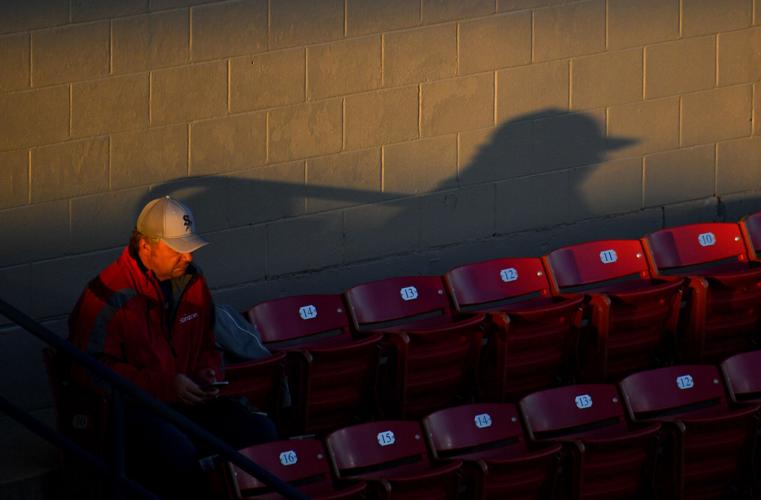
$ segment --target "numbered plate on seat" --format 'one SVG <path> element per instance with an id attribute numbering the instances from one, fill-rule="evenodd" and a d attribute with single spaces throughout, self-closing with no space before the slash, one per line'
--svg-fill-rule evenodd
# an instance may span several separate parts
<path id="1" fill-rule="evenodd" d="M 385 431 L 377 433 L 377 439 L 378 443 L 382 446 L 387 446 L 395 444 L 395 436 L 393 431 L 389 431 Z"/>
<path id="2" fill-rule="evenodd" d="M 418 297 L 418 290 L 413 286 L 409 286 L 400 289 L 400 294 L 403 300 L 406 301 L 416 300 Z"/>
<path id="3" fill-rule="evenodd" d="M 299 308 L 299 316 L 304 320 L 312 319 L 317 317 L 317 308 L 313 305 L 306 305 Z"/>
<path id="4" fill-rule="evenodd" d="M 514 268 L 508 268 L 500 270 L 500 277 L 503 282 L 512 282 L 518 280 L 518 271 Z"/>
<path id="5" fill-rule="evenodd" d="M 683 390 L 690 389 L 694 387 L 694 381 L 691 375 L 687 374 L 687 375 L 678 376 L 676 379 L 676 384 L 679 389 Z"/>
<path id="6" fill-rule="evenodd" d="M 294 450 L 288 450 L 280 453 L 279 457 L 280 463 L 284 466 L 288 466 L 296 464 L 298 461 L 297 455 Z"/>
<path id="7" fill-rule="evenodd" d="M 716 244 L 716 238 L 713 232 L 706 232 L 698 235 L 698 239 L 699 243 L 702 247 L 712 246 Z"/>
<path id="8" fill-rule="evenodd" d="M 584 395 L 579 395 L 575 397 L 575 403 L 577 408 L 582 409 L 586 409 L 592 407 L 593 403 L 591 396 L 587 394 L 582 394 Z"/>
<path id="9" fill-rule="evenodd" d="M 492 421 L 491 416 L 487 413 L 482 413 L 474 417 L 475 424 L 478 429 L 488 428 L 492 426 Z"/>
<path id="10" fill-rule="evenodd" d="M 609 250 L 604 250 L 600 252 L 600 259 L 603 264 L 608 264 L 615 263 L 618 259 L 617 252 L 612 249 L 607 249 Z"/>

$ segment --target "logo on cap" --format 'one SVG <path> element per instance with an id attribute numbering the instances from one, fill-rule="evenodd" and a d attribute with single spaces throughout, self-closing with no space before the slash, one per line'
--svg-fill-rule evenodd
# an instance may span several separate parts
<path id="1" fill-rule="evenodd" d="M 168 197 L 158 198 L 145 205 L 140 214 L 136 223 L 136 229 L 144 235 L 150 238 L 159 239 L 175 251 L 183 253 L 190 253 L 207 244 L 205 240 L 194 232 L 194 222 L 191 210 L 181 202 Z"/>

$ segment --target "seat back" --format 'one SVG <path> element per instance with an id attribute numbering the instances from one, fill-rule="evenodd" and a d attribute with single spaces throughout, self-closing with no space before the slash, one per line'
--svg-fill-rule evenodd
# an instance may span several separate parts
<path id="1" fill-rule="evenodd" d="M 488 403 L 486 404 L 468 404 L 437 411 L 426 416 L 422 422 L 435 457 L 445 458 L 464 453 L 474 456 L 480 451 L 492 450 L 497 447 L 526 450 L 524 434 L 516 406 L 510 403 Z"/>
<path id="2" fill-rule="evenodd" d="M 346 295 L 352 319 L 358 329 L 369 326 L 417 319 L 425 315 L 451 315 L 452 309 L 442 278 L 438 276 L 410 276 L 406 277 L 397 277 L 361 284 L 347 290 Z"/>
<path id="3" fill-rule="evenodd" d="M 330 339 L 351 339 L 349 318 L 341 295 L 299 295 L 275 299 L 259 303 L 244 313 L 247 319 L 258 327 L 263 341 L 272 347 L 278 348 Z"/>
<path id="4" fill-rule="evenodd" d="M 601 240 L 569 246 L 556 250 L 544 258 L 551 268 L 555 283 L 554 292 L 585 291 L 590 297 L 585 306 L 585 316 L 590 319 L 580 334 L 578 367 L 581 379 L 587 381 L 614 381 L 631 372 L 651 367 L 661 359 L 670 357 L 679 313 L 682 280 L 674 277 L 652 278 L 642 243 L 638 240 Z"/>
<path id="5" fill-rule="evenodd" d="M 572 355 L 580 321 L 582 296 L 552 296 L 550 281 L 540 258 L 502 258 L 461 266 L 451 270 L 444 277 L 457 310 L 495 313 L 490 318 L 487 340 L 480 364 L 480 386 L 479 393 L 483 401 L 514 401 L 530 392 L 552 386 L 560 379 L 568 377 L 573 363 Z"/>
<path id="6" fill-rule="evenodd" d="M 321 442 L 316 439 L 295 439 L 271 442 L 246 448 L 238 451 L 243 455 L 286 482 L 298 485 L 320 483 L 332 483 L 332 478 L 328 458 Z M 255 477 L 250 475 L 232 463 L 228 464 L 233 487 L 238 499 L 272 491 L 270 487 Z"/>
<path id="7" fill-rule="evenodd" d="M 422 421 L 433 455 L 438 458 L 460 459 L 472 465 L 464 470 L 468 472 L 470 498 L 551 498 L 554 480 L 557 475 L 561 448 L 559 444 L 548 444 L 529 448 L 524 437 L 524 431 L 516 406 L 511 403 L 466 404 L 428 414 Z"/>
<path id="8" fill-rule="evenodd" d="M 661 230 L 648 234 L 644 239 L 649 250 L 649 255 L 659 272 L 677 271 L 686 268 L 693 268 L 704 264 L 724 262 L 728 264 L 740 262 L 748 264 L 748 255 L 739 225 L 735 223 L 701 223 L 673 227 Z"/>
<path id="9" fill-rule="evenodd" d="M 722 362 L 720 368 L 723 375 L 726 386 L 732 400 L 736 402 L 744 402 L 761 403 L 761 350 L 756 350 L 735 355 L 728 358 Z"/>
<path id="10" fill-rule="evenodd" d="M 547 255 L 545 259 L 551 269 L 556 291 L 561 291 L 587 285 L 598 284 L 628 278 L 647 279 L 651 276 L 644 250 L 640 241 L 636 240 L 600 240 L 564 247 L 556 250 Z"/>
<path id="11" fill-rule="evenodd" d="M 634 420 L 667 420 L 690 415 L 697 415 L 727 410 L 727 403 L 724 389 L 718 369 L 712 365 L 678 365 L 643 371 L 624 378 L 619 384 L 629 413 Z"/>
<path id="12" fill-rule="evenodd" d="M 580 384 L 538 391 L 525 397 L 518 403 L 529 433 L 534 440 L 555 439 L 564 439 L 570 437 L 593 436 L 602 430 L 613 427 L 626 428 L 626 418 L 619 394 L 615 385 L 609 384 Z"/>
<path id="13" fill-rule="evenodd" d="M 258 328 L 266 345 L 271 348 L 291 351 L 288 356 L 288 378 L 295 397 L 289 427 L 292 433 L 320 433 L 361 421 L 367 417 L 373 406 L 373 394 L 378 366 L 380 334 L 354 339 L 348 315 L 341 295 L 301 295 L 277 299 L 260 303 L 248 310 L 245 314 Z"/>
<path id="14" fill-rule="evenodd" d="M 285 353 L 279 352 L 266 358 L 229 365 L 225 366 L 225 377 L 230 383 L 220 389 L 221 395 L 233 397 L 244 396 L 257 408 L 273 416 L 278 415 L 284 389 L 283 382 L 283 376 Z"/>
<path id="15" fill-rule="evenodd" d="M 362 332 L 377 331 L 383 332 L 389 351 L 389 362 L 381 367 L 380 397 L 384 414 L 392 418 L 421 417 L 432 411 L 460 402 L 470 397 L 475 387 L 474 383 L 482 341 L 482 327 L 484 316 L 480 314 L 459 315 L 454 313 L 441 276 L 409 276 L 376 281 L 359 285 L 348 290 L 345 294 L 355 328 Z"/>
<path id="16" fill-rule="evenodd" d="M 455 268 L 446 273 L 445 282 L 457 309 L 466 310 L 476 307 L 483 309 L 485 306 L 494 305 L 508 301 L 523 300 L 536 297 L 549 297 L 551 292 L 550 283 L 540 258 L 501 258 L 466 265 Z"/>
<path id="17" fill-rule="evenodd" d="M 546 390 L 526 396 L 520 403 L 520 408 L 526 422 L 526 427 L 532 439 L 560 441 L 565 443 L 570 460 L 569 474 L 571 491 L 570 498 L 645 498 L 652 497 L 651 487 L 660 426 L 656 424 L 631 425 L 625 417 L 624 409 L 616 386 L 611 384 L 585 384 Z"/>
<path id="18" fill-rule="evenodd" d="M 750 253 L 754 253 L 757 259 L 761 254 L 761 212 L 756 212 L 742 218 L 740 222 L 741 229 L 746 243 L 746 247 Z"/>
<path id="19" fill-rule="evenodd" d="M 670 490 L 664 497 L 677 498 L 728 498 L 746 486 L 742 484 L 747 481 L 757 429 L 756 414 L 759 406 L 729 408 L 718 368 L 712 365 L 678 365 L 638 373 L 621 380 L 620 386 L 629 413 L 633 419 L 677 423 L 666 428 L 670 430 L 664 449 L 665 463 L 674 473 L 663 483 Z"/>
<path id="20" fill-rule="evenodd" d="M 395 421 L 379 421 L 360 424 L 340 429 L 328 435 L 326 439 L 326 444 L 335 468 L 339 477 L 347 477 L 380 474 L 384 471 L 403 472 L 405 468 L 419 470 L 425 466 L 431 466 L 423 432 L 418 422 L 397 420 Z"/>
<path id="21" fill-rule="evenodd" d="M 740 226 L 734 223 L 705 223 L 679 226 L 651 233 L 644 238 L 650 259 L 657 273 L 690 276 L 687 313 L 683 325 L 682 344 L 680 348 L 683 359 L 695 362 L 716 362 L 738 352 L 752 348 L 761 324 L 761 268 L 751 260 L 742 237 Z"/>

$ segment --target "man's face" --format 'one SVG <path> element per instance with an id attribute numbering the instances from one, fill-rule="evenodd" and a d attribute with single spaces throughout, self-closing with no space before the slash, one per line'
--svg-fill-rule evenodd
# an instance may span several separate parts
<path id="1" fill-rule="evenodd" d="M 177 278 L 185 274 L 188 266 L 192 260 L 192 255 L 189 253 L 181 253 L 174 250 L 160 240 L 154 244 L 148 242 L 147 240 L 143 239 L 140 244 L 140 256 L 144 265 L 155 273 L 156 277 L 161 281 L 172 278 Z"/>

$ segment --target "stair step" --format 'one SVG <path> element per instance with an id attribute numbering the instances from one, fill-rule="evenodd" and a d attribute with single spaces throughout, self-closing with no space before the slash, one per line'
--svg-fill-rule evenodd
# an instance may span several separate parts
<path id="1" fill-rule="evenodd" d="M 0 451 L 0 500 L 47 500 L 56 498 L 55 492 L 59 465 L 59 454 L 56 448 L 9 417 L 0 414 Z M 52 407 L 30 412 L 34 417 L 55 429 L 55 415 Z"/>

